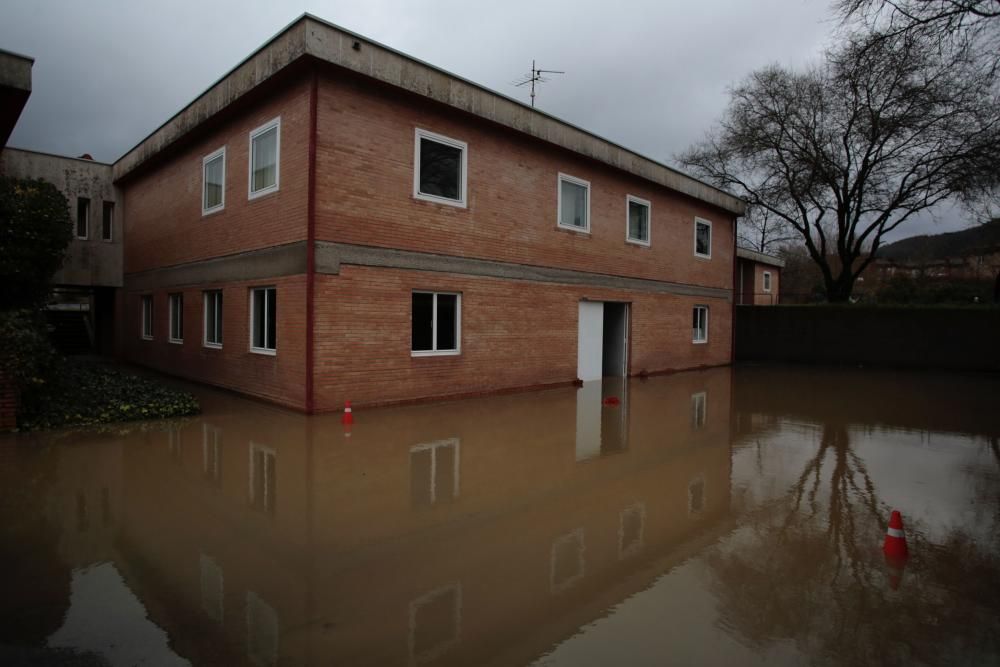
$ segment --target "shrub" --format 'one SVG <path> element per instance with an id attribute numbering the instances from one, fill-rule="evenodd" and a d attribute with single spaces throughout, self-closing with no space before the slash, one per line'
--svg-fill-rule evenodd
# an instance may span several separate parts
<path id="1" fill-rule="evenodd" d="M 49 375 L 58 358 L 48 338 L 47 328 L 42 313 L 29 310 L 14 310 L 12 311 L 0 311 L 0 340 L 5 341 L 0 347 L 0 377 L 11 380 L 20 391 L 44 382 L 43 378 Z"/>

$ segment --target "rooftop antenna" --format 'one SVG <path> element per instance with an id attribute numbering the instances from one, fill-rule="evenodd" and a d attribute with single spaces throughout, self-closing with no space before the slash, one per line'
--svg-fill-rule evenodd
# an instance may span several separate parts
<path id="1" fill-rule="evenodd" d="M 548 81 L 548 78 L 542 76 L 542 74 L 564 74 L 564 71 L 549 70 L 537 69 L 535 60 L 533 58 L 531 73 L 530 75 L 526 75 L 524 79 L 514 84 L 518 87 L 526 85 L 530 83 L 531 86 L 530 91 L 531 103 L 532 109 L 535 105 L 535 89 L 536 83 L 542 83 Z"/>

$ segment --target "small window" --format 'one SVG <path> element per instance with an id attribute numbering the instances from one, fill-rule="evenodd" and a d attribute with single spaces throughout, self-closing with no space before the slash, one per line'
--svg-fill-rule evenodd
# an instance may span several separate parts
<path id="1" fill-rule="evenodd" d="M 174 343 L 183 343 L 183 294 L 177 293 L 169 295 L 169 342 Z"/>
<path id="2" fill-rule="evenodd" d="M 460 295 L 452 293 L 412 292 L 411 324 L 411 351 L 413 356 L 422 356 L 442 354 L 458 354 L 460 349 Z"/>
<path id="3" fill-rule="evenodd" d="M 140 297 L 141 315 L 140 333 L 143 339 L 151 340 L 153 337 L 153 295 L 143 295 Z"/>
<path id="4" fill-rule="evenodd" d="M 204 343 L 205 347 L 221 348 L 223 339 L 223 294 L 221 290 L 212 290 L 203 292 L 204 306 Z"/>
<path id="5" fill-rule="evenodd" d="M 276 450 L 250 442 L 250 487 L 249 494 L 251 507 L 259 511 L 273 515 L 276 509 Z"/>
<path id="6" fill-rule="evenodd" d="M 279 186 L 280 156 L 280 118 L 273 120 L 250 133 L 249 186 L 249 198 L 260 196 L 277 190 Z"/>
<path id="7" fill-rule="evenodd" d="M 763 291 L 767 293 L 771 292 L 771 272 L 767 271 L 763 271 Z"/>
<path id="8" fill-rule="evenodd" d="M 276 350 L 276 287 L 262 287 L 251 289 L 251 351 L 263 354 L 275 354 Z"/>
<path id="9" fill-rule="evenodd" d="M 695 515 L 699 514 L 704 510 L 705 502 L 705 485 L 704 478 L 700 476 L 690 483 L 688 488 L 689 510 L 689 515 Z"/>
<path id="10" fill-rule="evenodd" d="M 695 306 L 693 310 L 693 343 L 706 343 L 708 338 L 708 306 Z"/>
<path id="11" fill-rule="evenodd" d="M 711 222 L 706 220 L 695 219 L 695 229 L 694 254 L 698 257 L 707 258 L 711 258 Z"/>
<path id="12" fill-rule="evenodd" d="M 111 242 L 113 239 L 113 225 L 115 204 L 113 202 L 103 201 L 102 224 L 102 240 Z"/>
<path id="13" fill-rule="evenodd" d="M 203 192 L 202 211 L 203 215 L 224 209 L 225 165 L 225 146 L 214 152 L 203 159 Z"/>
<path id="14" fill-rule="evenodd" d="M 692 429 L 698 430 L 704 427 L 707 422 L 707 392 L 697 392 L 691 396 L 691 404 L 692 410 L 691 421 Z"/>
<path id="15" fill-rule="evenodd" d="M 418 129 L 415 136 L 415 157 L 414 196 L 419 199 L 462 207 L 466 207 L 467 143 Z"/>
<path id="16" fill-rule="evenodd" d="M 87 239 L 89 235 L 89 212 L 90 202 L 89 198 L 77 197 L 77 212 L 76 237 L 80 239 Z"/>
<path id="17" fill-rule="evenodd" d="M 651 205 L 648 201 L 629 195 L 627 198 L 627 241 L 648 246 L 650 243 L 650 215 Z"/>
<path id="18" fill-rule="evenodd" d="M 589 182 L 563 174 L 558 175 L 558 227 L 588 232 L 590 228 L 589 221 L 589 192 L 590 186 Z"/>

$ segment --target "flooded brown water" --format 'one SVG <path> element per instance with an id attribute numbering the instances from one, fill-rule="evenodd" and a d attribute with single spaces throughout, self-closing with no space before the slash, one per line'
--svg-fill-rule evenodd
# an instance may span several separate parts
<path id="1" fill-rule="evenodd" d="M 359 410 L 349 436 L 336 415 L 311 418 L 199 387 L 203 416 L 113 429 L 0 438 L 0 663 L 98 665 L 877 665 L 1000 664 L 1000 377 L 751 367 L 682 373 L 672 376 L 421 406 Z M 911 558 L 903 565 L 885 562 L 882 545 L 891 508 L 902 511 Z"/>

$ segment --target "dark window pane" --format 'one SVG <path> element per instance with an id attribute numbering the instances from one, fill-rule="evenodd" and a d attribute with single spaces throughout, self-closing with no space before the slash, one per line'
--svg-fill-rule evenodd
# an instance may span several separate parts
<path id="1" fill-rule="evenodd" d="M 90 199 L 79 197 L 77 203 L 77 223 L 76 236 L 82 238 L 87 238 L 88 234 L 88 219 Z"/>
<path id="2" fill-rule="evenodd" d="M 455 499 L 455 491 L 456 481 L 455 476 L 456 450 L 455 446 L 443 446 L 435 448 L 435 474 L 434 478 L 435 488 L 434 493 L 436 502 L 447 502 Z"/>
<path id="3" fill-rule="evenodd" d="M 276 349 L 276 289 L 272 288 L 266 290 L 267 298 L 267 330 L 266 347 L 269 349 Z"/>
<path id="4" fill-rule="evenodd" d="M 433 450 L 429 448 L 410 450 L 411 505 L 415 507 L 427 506 L 433 503 L 431 487 L 432 483 Z"/>
<path id="5" fill-rule="evenodd" d="M 278 137 L 278 128 L 275 127 L 255 137 L 252 143 L 252 192 L 255 192 L 277 185 Z"/>
<path id="6" fill-rule="evenodd" d="M 224 158 L 222 155 L 206 163 L 204 169 L 204 195 L 203 208 L 208 209 L 220 206 L 223 202 L 223 180 Z"/>
<path id="7" fill-rule="evenodd" d="M 102 240 L 112 240 L 114 206 L 114 202 L 103 202 L 102 236 Z"/>
<path id="8" fill-rule="evenodd" d="M 560 212 L 561 216 L 560 223 L 564 226 L 583 228 L 587 228 L 587 190 L 586 186 L 564 180 L 560 182 L 561 193 Z"/>
<path id="9" fill-rule="evenodd" d="M 457 295 L 438 294 L 437 299 L 437 350 L 457 350 L 456 329 Z"/>
<path id="10" fill-rule="evenodd" d="M 222 292 L 216 293 L 215 304 L 216 337 L 213 342 L 221 344 L 223 339 L 223 320 L 222 316 L 223 308 L 223 297 Z"/>
<path id="11" fill-rule="evenodd" d="M 433 301 L 434 295 L 426 293 L 412 293 L 412 351 L 427 351 L 433 349 L 432 331 Z"/>
<path id="12" fill-rule="evenodd" d="M 629 236 L 632 240 L 648 241 L 648 207 L 636 202 L 629 202 Z"/>
<path id="13" fill-rule="evenodd" d="M 265 344 L 265 290 L 255 290 L 252 292 L 253 304 L 253 338 L 252 345 L 256 348 L 263 348 Z"/>
<path id="14" fill-rule="evenodd" d="M 706 255 L 710 254 L 710 226 L 698 222 L 697 228 L 696 250 L 698 254 Z"/>
<path id="15" fill-rule="evenodd" d="M 461 183 L 461 149 L 421 137 L 420 144 L 420 181 L 419 188 L 421 193 L 460 201 Z"/>

